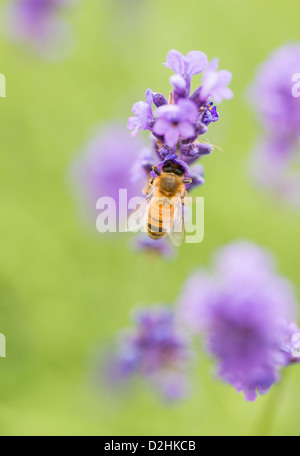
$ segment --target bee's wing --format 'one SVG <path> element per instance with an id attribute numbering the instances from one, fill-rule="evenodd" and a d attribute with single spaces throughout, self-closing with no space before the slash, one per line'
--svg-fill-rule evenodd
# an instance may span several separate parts
<path id="1" fill-rule="evenodd" d="M 154 186 L 156 187 L 153 187 L 149 194 L 145 197 L 141 203 L 137 205 L 137 206 L 129 216 L 127 220 L 127 231 L 134 232 L 138 231 L 144 228 L 145 228 L 147 220 L 149 203 L 151 199 L 155 193 L 158 186 Z"/>
<path id="2" fill-rule="evenodd" d="M 179 193 L 178 195 L 171 200 L 171 202 L 174 206 L 174 215 L 173 222 L 170 228 L 169 235 L 170 239 L 174 245 L 178 247 L 181 246 L 184 240 L 185 236 L 184 218 L 183 211 L 183 207 L 181 194 Z"/>

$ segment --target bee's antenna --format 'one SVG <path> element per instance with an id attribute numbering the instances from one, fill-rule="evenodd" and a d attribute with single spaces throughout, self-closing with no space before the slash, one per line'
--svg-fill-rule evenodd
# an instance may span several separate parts
<path id="1" fill-rule="evenodd" d="M 161 176 L 161 174 L 156 165 L 155 167 L 154 165 L 153 170 L 157 175 L 157 176 Z"/>
<path id="2" fill-rule="evenodd" d="M 224 150 L 219 146 L 215 145 L 211 143 L 210 142 L 209 140 L 205 139 L 204 138 L 204 143 L 208 144 L 212 146 L 216 149 L 222 152 L 224 152 Z"/>
<path id="3" fill-rule="evenodd" d="M 212 144 L 211 144 L 213 147 L 221 152 L 224 152 L 224 149 L 223 149 L 219 146 Z"/>

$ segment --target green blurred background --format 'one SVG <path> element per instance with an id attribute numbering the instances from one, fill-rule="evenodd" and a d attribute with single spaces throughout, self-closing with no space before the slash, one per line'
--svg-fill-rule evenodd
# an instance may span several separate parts
<path id="1" fill-rule="evenodd" d="M 256 67 L 275 48 L 299 37 L 300 4 L 294 0 L 263 2 L 259 0 L 215 0 L 211 2 L 196 0 L 90 0 L 81 2 L 65 16 L 75 31 L 76 41 L 71 56 L 59 63 L 47 62 L 29 54 L 1 38 L 0 72 L 7 77 L 7 99 L 0 99 L 1 163 L 0 167 L 1 235 L 0 270 L 0 330 L 7 338 L 7 358 L 0 359 L 0 434 L 5 435 L 245 435 L 251 434 L 300 435 L 300 367 L 290 368 L 284 382 L 253 404 L 249 404 L 231 388 L 214 379 L 212 363 L 199 352 L 199 365 L 194 376 L 194 392 L 187 401 L 170 407 L 160 403 L 152 392 L 141 384 L 129 399 L 114 402 L 92 385 L 91 370 L 97 349 L 109 341 L 120 328 L 128 325 L 130 312 L 136 305 L 175 301 L 185 279 L 195 267 L 209 265 L 211 254 L 218 247 L 238 238 L 247 238 L 272 249 L 278 258 L 280 271 L 300 287 L 299 260 L 300 214 L 291 211 L 253 187 L 248 177 L 247 156 L 260 129 L 245 99 L 245 89 L 254 76 Z M 220 56 L 220 67 L 231 70 L 235 76 L 231 85 L 235 93 L 235 99 L 220 106 L 221 121 L 210 128 L 208 139 L 225 150 L 203 160 L 206 171 L 206 185 L 197 192 L 205 197 L 205 240 L 201 245 L 183 245 L 176 261 L 167 263 L 128 251 L 127 237 L 108 238 L 88 230 L 80 221 L 75 199 L 68 184 L 68 169 L 91 127 L 115 118 L 122 119 L 125 127 L 133 102 L 143 98 L 147 88 L 168 93 L 170 71 L 160 65 L 172 47 L 186 53 L 190 50 L 202 50 L 211 58 Z"/>

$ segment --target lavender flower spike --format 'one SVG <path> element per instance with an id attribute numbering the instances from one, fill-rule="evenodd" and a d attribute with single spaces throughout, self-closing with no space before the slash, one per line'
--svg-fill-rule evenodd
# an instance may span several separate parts
<path id="1" fill-rule="evenodd" d="M 171 310 L 162 305 L 138 311 L 134 317 L 134 327 L 119 335 L 115 353 L 106 367 L 106 371 L 110 386 L 115 385 L 119 386 L 136 376 L 144 378 L 167 400 L 179 400 L 187 394 L 187 369 L 190 357 L 190 342 L 182 330 L 177 324 Z"/>
<path id="2" fill-rule="evenodd" d="M 208 351 L 217 360 L 219 376 L 226 382 L 230 384 L 239 392 L 244 392 L 246 400 L 254 401 L 258 393 L 265 394 L 280 377 L 280 369 L 295 361 L 294 354 L 295 335 L 300 333 L 297 326 L 291 323 L 295 317 L 297 304 L 293 288 L 289 282 L 278 275 L 270 255 L 255 245 L 247 242 L 236 242 L 221 250 L 216 257 L 213 274 L 201 272 L 194 275 L 189 279 L 179 300 L 179 315 L 194 332 L 204 334 Z"/>
<path id="3" fill-rule="evenodd" d="M 199 51 L 191 51 L 185 56 L 178 51 L 172 50 L 168 53 L 165 65 L 177 74 L 171 76 L 170 81 L 173 87 L 168 100 L 160 92 L 153 92 L 150 88 L 146 93 L 146 102 L 140 101 L 134 105 L 133 110 L 135 116 L 129 118 L 128 128 L 134 138 L 140 129 L 149 131 L 154 142 L 153 158 L 149 157 L 143 163 L 149 172 L 149 164 L 155 160 L 158 169 L 162 169 L 168 160 L 172 160 L 184 169 L 186 176 L 194 177 L 192 185 L 186 185 L 186 189 L 189 190 L 204 183 L 202 166 L 190 170 L 189 166 L 205 155 L 209 155 L 213 150 L 213 146 L 197 139 L 208 132 L 209 126 L 219 120 L 219 114 L 217 108 L 211 100 L 212 95 L 218 100 L 231 97 L 232 93 L 226 86 L 232 74 L 224 70 L 216 72 L 217 65 L 213 65 L 214 60 L 206 70 L 208 62 L 206 55 Z M 203 71 L 204 84 L 197 88 L 194 93 L 190 96 L 191 77 Z M 136 175 L 140 174 L 141 167 L 136 166 Z M 149 185 L 144 187 L 146 189 L 151 187 L 151 181 L 147 181 Z M 151 172 L 151 177 L 158 177 Z M 153 113 L 153 105 L 157 108 Z M 159 161 L 163 159 L 163 164 Z"/>

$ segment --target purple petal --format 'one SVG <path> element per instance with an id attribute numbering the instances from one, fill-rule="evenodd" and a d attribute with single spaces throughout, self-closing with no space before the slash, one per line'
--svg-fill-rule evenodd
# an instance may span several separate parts
<path id="1" fill-rule="evenodd" d="M 233 98 L 234 97 L 234 93 L 233 92 L 230 88 L 226 87 L 222 88 L 221 92 L 221 96 L 225 99 L 229 100 Z"/>
<path id="2" fill-rule="evenodd" d="M 129 130 L 133 130 L 131 131 L 131 135 L 134 139 L 136 137 L 140 128 L 140 124 L 137 118 L 135 117 L 130 117 L 128 120 L 127 129 Z"/>
<path id="3" fill-rule="evenodd" d="M 178 105 L 180 109 L 180 113 L 183 119 L 184 119 L 192 123 L 196 123 L 198 115 L 198 110 L 196 104 L 190 100 L 183 99 L 178 102 Z"/>
<path id="4" fill-rule="evenodd" d="M 169 127 L 164 136 L 166 144 L 170 147 L 174 146 L 177 144 L 180 134 L 179 129 L 175 127 Z"/>
<path id="5" fill-rule="evenodd" d="M 155 123 L 153 128 L 153 132 L 159 136 L 163 136 L 165 133 L 170 127 L 170 125 L 168 121 L 164 119 L 157 119 Z"/>
<path id="6" fill-rule="evenodd" d="M 204 70 L 208 63 L 208 61 L 207 57 L 203 52 L 197 51 L 192 51 L 187 54 L 186 59 L 186 71 L 184 72 L 190 76 L 196 75 Z"/>
<path id="7" fill-rule="evenodd" d="M 225 87 L 225 86 L 229 85 L 232 79 L 232 74 L 230 71 L 226 70 L 220 70 L 218 73 L 218 85 L 221 86 Z"/>
<path id="8" fill-rule="evenodd" d="M 178 126 L 178 130 L 180 134 L 183 138 L 192 138 L 194 135 L 195 137 L 195 130 L 193 126 L 189 123 L 187 122 L 183 122 Z"/>
<path id="9" fill-rule="evenodd" d="M 140 127 L 144 130 L 148 127 L 149 107 L 147 103 L 143 101 L 139 101 L 133 106 L 132 111 L 136 116 L 138 119 L 140 123 Z"/>
<path id="10" fill-rule="evenodd" d="M 146 92 L 146 102 L 150 108 L 153 102 L 153 98 L 154 94 L 152 90 L 150 89 L 149 88 Z"/>
<path id="11" fill-rule="evenodd" d="M 223 99 L 232 99 L 234 95 L 231 89 L 227 87 L 223 87 L 225 88 L 219 88 L 212 91 L 212 97 L 214 100 L 216 104 L 217 104 L 221 103 Z"/>
<path id="12" fill-rule="evenodd" d="M 156 111 L 155 113 L 157 116 L 158 117 L 162 117 L 169 118 L 170 114 L 172 116 L 179 113 L 179 109 L 177 105 L 171 105 L 167 104 L 169 105 L 164 105 L 159 107 Z"/>
<path id="13" fill-rule="evenodd" d="M 171 69 L 176 73 L 181 75 L 184 74 L 185 70 L 185 58 L 181 52 L 175 50 L 171 50 L 168 54 L 167 56 L 167 60 L 164 64 L 166 67 Z"/>
<path id="14" fill-rule="evenodd" d="M 219 64 L 219 59 L 217 58 L 212 59 L 209 63 L 206 69 L 207 72 L 214 72 L 218 70 Z"/>
<path id="15" fill-rule="evenodd" d="M 202 85 L 201 96 L 202 98 L 206 98 L 210 96 L 211 92 L 212 89 L 217 85 L 218 81 L 218 73 L 214 72 L 208 72 L 204 74 L 203 73 Z"/>

